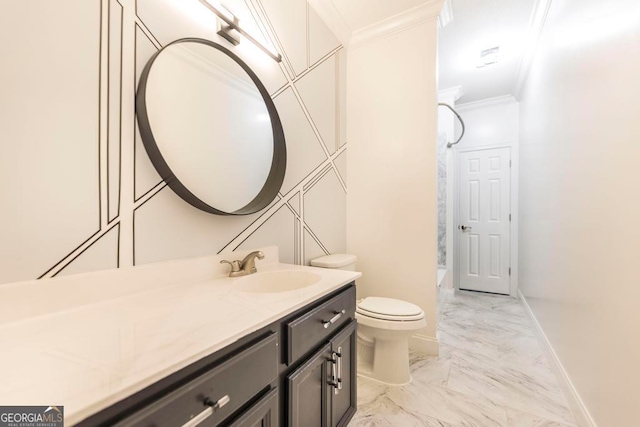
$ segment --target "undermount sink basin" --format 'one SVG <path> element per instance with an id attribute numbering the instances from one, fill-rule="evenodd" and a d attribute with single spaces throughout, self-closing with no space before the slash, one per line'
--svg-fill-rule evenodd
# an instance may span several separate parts
<path id="1" fill-rule="evenodd" d="M 242 292 L 265 293 L 274 293 L 285 292 L 299 289 L 313 285 L 320 281 L 321 276 L 312 272 L 297 270 L 281 270 L 261 273 L 259 272 L 239 279 L 234 285 L 234 289 Z"/>

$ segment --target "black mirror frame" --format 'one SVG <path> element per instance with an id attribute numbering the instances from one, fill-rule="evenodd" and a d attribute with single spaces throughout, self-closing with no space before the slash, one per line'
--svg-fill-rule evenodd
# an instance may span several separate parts
<path id="1" fill-rule="evenodd" d="M 165 46 L 150 58 L 142 72 L 136 96 L 136 111 L 139 128 L 143 143 L 152 163 L 157 171 L 170 188 L 180 197 L 193 206 L 206 212 L 219 215 L 246 215 L 255 213 L 265 208 L 275 199 L 282 185 L 286 169 L 287 154 L 283 127 L 272 99 L 264 86 L 257 76 L 246 63 L 228 49 L 218 44 L 205 39 L 195 38 L 182 38 L 174 41 Z M 152 66 L 156 58 L 167 48 L 172 45 L 185 42 L 200 43 L 212 47 L 222 52 L 238 63 L 249 76 L 258 89 L 266 105 L 270 118 L 273 134 L 273 154 L 270 172 L 262 188 L 255 198 L 243 207 L 232 212 L 226 212 L 209 205 L 189 190 L 173 172 L 157 146 L 149 120 L 146 105 L 146 90 L 148 77 Z"/>

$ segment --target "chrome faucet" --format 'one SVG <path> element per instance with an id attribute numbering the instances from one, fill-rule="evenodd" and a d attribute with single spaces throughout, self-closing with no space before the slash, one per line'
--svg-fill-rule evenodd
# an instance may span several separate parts
<path id="1" fill-rule="evenodd" d="M 221 260 L 220 263 L 226 263 L 231 266 L 231 270 L 228 277 L 237 277 L 246 275 L 256 273 L 257 271 L 255 264 L 255 259 L 257 258 L 261 260 L 264 259 L 264 254 L 260 251 L 255 251 L 246 255 L 242 261 L 238 260 L 230 261 L 225 260 Z"/>

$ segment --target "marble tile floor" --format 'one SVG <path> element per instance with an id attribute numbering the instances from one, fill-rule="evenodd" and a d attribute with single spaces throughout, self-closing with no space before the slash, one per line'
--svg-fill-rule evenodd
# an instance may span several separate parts
<path id="1" fill-rule="evenodd" d="M 574 426 L 574 420 L 566 400 L 534 334 L 533 326 L 516 299 L 484 294 L 454 293 L 452 289 L 439 289 L 439 327 L 440 355 L 436 357 L 411 352 L 410 359 L 413 380 L 409 385 L 400 387 L 387 386 L 364 378 L 358 378 L 358 410 L 348 427 L 369 427 L 456 426 L 561 427 Z"/>

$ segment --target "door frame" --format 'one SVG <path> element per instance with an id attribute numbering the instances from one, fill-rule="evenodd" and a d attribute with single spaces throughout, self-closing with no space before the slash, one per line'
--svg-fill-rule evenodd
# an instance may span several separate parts
<path id="1" fill-rule="evenodd" d="M 452 261 L 453 279 L 454 288 L 456 292 L 460 292 L 460 275 L 459 266 L 460 234 L 457 228 L 460 222 L 459 208 L 460 184 L 459 174 L 460 156 L 462 153 L 503 148 L 509 148 L 511 157 L 510 180 L 510 211 L 512 215 L 510 225 L 510 260 L 511 274 L 509 280 L 510 297 L 517 297 L 518 287 L 518 236 L 519 214 L 518 210 L 519 168 L 519 148 L 517 143 L 501 143 L 499 144 L 459 147 L 452 146 L 453 158 L 453 170 L 451 174 L 453 181 L 453 224 L 449 231 L 453 233 L 453 257 Z"/>

